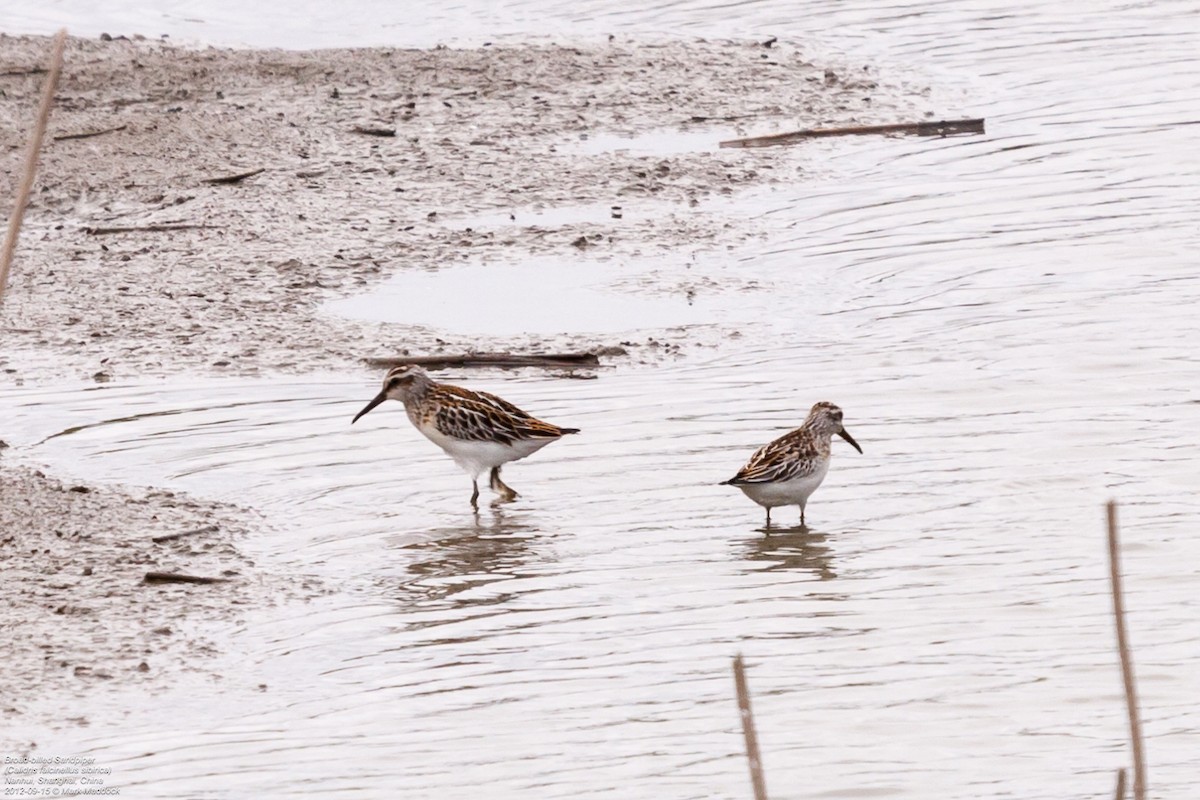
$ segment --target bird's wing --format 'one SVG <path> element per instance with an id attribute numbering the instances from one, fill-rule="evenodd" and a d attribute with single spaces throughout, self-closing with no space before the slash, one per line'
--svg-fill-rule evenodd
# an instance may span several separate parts
<path id="1" fill-rule="evenodd" d="M 806 455 L 804 446 L 808 439 L 807 432 L 802 429 L 798 429 L 760 448 L 728 483 L 733 484 L 768 483 L 781 482 L 803 477 L 813 472 L 816 468 L 816 459 Z"/>
<path id="2" fill-rule="evenodd" d="M 495 441 L 505 444 L 518 440 L 542 438 L 557 438 L 564 432 L 556 426 L 540 421 L 503 399 L 485 392 L 474 392 L 463 388 L 442 385 L 441 389 L 451 396 L 439 409 L 436 414 L 437 427 L 443 434 L 464 440 Z"/>
<path id="3" fill-rule="evenodd" d="M 476 398 L 492 405 L 499 410 L 516 419 L 523 419 L 530 420 L 534 419 L 531 415 L 511 403 L 496 395 L 483 391 L 473 392 Z"/>

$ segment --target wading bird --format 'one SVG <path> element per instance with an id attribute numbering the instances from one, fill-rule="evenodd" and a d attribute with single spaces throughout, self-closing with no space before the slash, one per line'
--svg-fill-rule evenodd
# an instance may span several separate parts
<path id="1" fill-rule="evenodd" d="M 736 475 L 721 484 L 736 486 L 755 502 L 766 508 L 766 527 L 771 526 L 771 509 L 778 506 L 799 505 L 801 514 L 801 526 L 805 526 L 805 509 L 808 498 L 821 484 L 829 469 L 832 435 L 838 434 L 862 454 L 862 449 L 844 428 L 842 410 L 831 402 L 815 403 L 803 424 L 797 429 L 760 448 Z"/>
<path id="2" fill-rule="evenodd" d="M 390 370 L 384 380 L 382 391 L 353 418 L 352 424 L 384 401 L 394 399 L 403 403 L 409 419 L 418 430 L 446 453 L 472 477 L 473 489 L 471 504 L 476 507 L 479 495 L 478 480 L 482 472 L 489 471 L 489 486 L 506 502 L 517 498 L 517 492 L 503 482 L 499 474 L 502 465 L 528 456 L 565 435 L 580 432 L 575 428 L 562 428 L 539 420 L 497 396 L 434 381 L 420 366 L 402 365 Z"/>

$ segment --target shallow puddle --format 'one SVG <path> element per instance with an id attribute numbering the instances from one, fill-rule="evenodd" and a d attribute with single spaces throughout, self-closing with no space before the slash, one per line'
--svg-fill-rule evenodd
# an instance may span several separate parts
<path id="1" fill-rule="evenodd" d="M 256 612 L 231 644 L 229 672 L 270 688 L 174 698 L 133 712 L 123 726 L 61 731 L 59 746 L 104 760 L 133 797 L 477 797 L 483 785 L 492 797 L 745 798 L 748 788 L 728 661 L 746 654 L 768 781 L 783 797 L 1110 797 L 1116 768 L 1129 765 L 1109 606 L 1100 504 L 1121 499 L 1128 599 L 1156 797 L 1190 797 L 1200 727 L 1198 494 L 1200 286 L 1196 210 L 1200 127 L 1189 125 L 1200 83 L 1192 8 L 1182 3 L 1110 4 L 1085 15 L 1064 6 L 972 2 L 903 7 L 819 4 L 806 21 L 891 59 L 974 80 L 963 115 L 989 118 L 985 138 L 824 142 L 796 157 L 825 160 L 822 180 L 736 198 L 728 214 L 767 225 L 769 242 L 703 258 L 693 269 L 756 283 L 752 291 L 713 290 L 705 314 L 739 326 L 741 335 L 674 365 L 606 371 L 598 381 L 560 381 L 533 374 L 448 375 L 583 432 L 505 470 L 521 500 L 471 514 L 468 479 L 412 429 L 395 403 L 350 426 L 350 418 L 377 389 L 376 374 L 18 390 L 0 396 L 12 429 L 27 432 L 12 453 L 90 478 L 162 484 L 261 507 L 282 533 L 244 544 L 258 560 L 326 578 L 339 592 L 308 607 Z M 719 482 L 821 398 L 839 402 L 864 455 L 838 443 L 833 470 L 809 505 L 810 530 L 763 537 L 760 509 Z M 590 13 L 628 29 L 679 22 L 686 33 L 723 17 L 696 4 L 631 8 L 544 4 L 559 23 Z M 436 272 L 428 286 L 480 287 L 484 271 L 470 266 Z M 744 4 L 738 11 L 763 28 L 785 23 L 780 5 Z M 529 306 L 529 325 L 562 325 Z"/>
<path id="2" fill-rule="evenodd" d="M 696 302 L 696 293 L 681 290 L 670 295 L 653 295 L 620 289 L 621 281 L 632 285 L 653 283 L 644 267 L 641 273 L 622 264 L 571 263 L 561 258 L 540 258 L 514 264 L 484 263 L 453 265 L 434 271 L 400 271 L 369 294 L 326 303 L 325 312 L 350 318 L 424 326 L 466 334 L 500 335 L 582 333 L 617 333 L 685 325 L 712 323 L 711 302 Z"/>

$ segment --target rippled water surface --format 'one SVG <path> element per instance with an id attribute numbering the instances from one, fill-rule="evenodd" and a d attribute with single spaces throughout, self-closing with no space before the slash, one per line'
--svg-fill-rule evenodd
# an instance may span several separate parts
<path id="1" fill-rule="evenodd" d="M 775 797 L 1024 798 L 1111 797 L 1116 767 L 1128 765 L 1102 543 L 1102 501 L 1121 499 L 1130 616 L 1144 706 L 1153 797 L 1190 799 L 1200 771 L 1200 469 L 1200 335 L 1197 204 L 1200 199 L 1200 19 L 1192 3 L 1030 3 L 808 3 L 799 22 L 791 5 L 524 3 L 496 6 L 524 26 L 536 10 L 556 23 L 704 33 L 732 15 L 744 28 L 814 30 L 844 48 L 930 74 L 989 123 L 986 137 L 826 142 L 778 156 L 821 164 L 820 180 L 731 199 L 729 214 L 767 223 L 768 241 L 700 258 L 694 269 L 716 277 L 753 276 L 760 289 L 706 297 L 722 320 L 742 323 L 741 336 L 662 368 L 605 369 L 594 382 L 534 375 L 452 375 L 583 432 L 505 470 L 522 499 L 471 515 L 468 479 L 409 427 L 396 403 L 348 425 L 378 386 L 364 373 L 257 382 L 155 383 L 77 391 L 56 387 L 7 391 L 2 398 L 19 453 L 91 477 L 167 485 L 259 506 L 285 533 L 246 544 L 260 562 L 326 578 L 338 591 L 310 606 L 255 612 L 231 640 L 230 688 L 215 701 L 188 693 L 130 715 L 121 726 L 71 732 L 72 746 L 113 766 L 131 797 L 494 797 L 737 798 L 750 796 L 728 662 L 737 651 L 746 654 L 769 784 Z M 810 529 L 763 537 L 760 508 L 716 482 L 730 476 L 756 446 L 791 428 L 815 399 L 838 401 L 865 454 L 837 442 L 831 475 L 809 504 Z"/>

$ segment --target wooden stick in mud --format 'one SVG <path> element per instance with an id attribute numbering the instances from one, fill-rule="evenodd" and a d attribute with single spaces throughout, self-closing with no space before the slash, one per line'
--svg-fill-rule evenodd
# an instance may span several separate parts
<path id="1" fill-rule="evenodd" d="M 178 583 L 201 584 L 212 584 L 216 583 L 227 582 L 227 579 L 223 578 L 196 576 L 179 573 L 149 572 L 144 576 L 144 582 L 148 584 Z"/>
<path id="2" fill-rule="evenodd" d="M 722 141 L 718 145 L 723 148 L 741 148 L 775 146 L 792 144 L 814 138 L 848 135 L 890 134 L 899 133 L 927 136 L 944 136 L 967 133 L 984 133 L 985 119 L 980 118 L 948 121 L 933 121 L 913 123 L 903 123 L 820 129 L 811 129 L 754 137 Z"/>
<path id="3" fill-rule="evenodd" d="M 30 68 L 20 68 L 8 70 L 0 72 L 0 77 L 17 77 L 43 74 L 47 72 L 46 67 L 32 67 Z"/>
<path id="4" fill-rule="evenodd" d="M 1126 770 L 1122 767 L 1118 772 L 1115 794 L 1115 800 L 1125 800 L 1126 790 Z"/>
<path id="5" fill-rule="evenodd" d="M 35 177 L 38 159 L 57 85 L 61 74 L 67 31 L 63 29 L 56 35 L 52 45 L 49 70 L 37 116 L 30 138 L 22 177 L 19 183 L 3 247 L 0 251 L 0 301 L 2 301 L 7 286 L 9 273 L 26 207 Z"/>
<path id="6" fill-rule="evenodd" d="M 120 125 L 120 126 L 99 130 L 79 133 L 58 135 L 53 137 L 53 141 L 62 141 L 83 139 L 96 137 L 110 133 L 125 130 L 128 125 Z"/>
<path id="7" fill-rule="evenodd" d="M 767 800 L 765 781 L 751 706 L 743 659 L 740 653 L 733 659 L 733 668 L 739 708 L 753 788 L 756 800 Z"/>
<path id="8" fill-rule="evenodd" d="M 729 122 L 755 118 L 759 115 L 747 114 L 745 115 L 735 115 L 715 116 L 695 115 L 691 116 L 687 121 L 691 123 L 718 122 Z"/>
<path id="9" fill-rule="evenodd" d="M 1138 707 L 1131 651 L 1125 625 L 1125 613 L 1120 569 L 1116 511 L 1116 501 L 1109 501 L 1107 505 L 1107 523 L 1111 586 L 1117 638 L 1128 712 L 1133 761 L 1133 800 L 1145 800 L 1146 782 L 1143 740 Z M 1123 792 L 1123 779 L 1119 786 Z"/>
<path id="10" fill-rule="evenodd" d="M 265 171 L 265 168 L 260 168 L 237 174 L 206 179 L 203 182 L 210 184 L 235 184 L 247 178 L 255 176 Z"/>
<path id="11" fill-rule="evenodd" d="M 383 127 L 372 127 L 355 125 L 353 128 L 353 132 L 364 135 L 385 138 L 396 137 L 396 129 Z"/>
<path id="12" fill-rule="evenodd" d="M 195 229 L 214 229 L 221 226 L 205 225 L 207 224 L 168 223 L 164 224 L 155 224 L 140 226 L 128 226 L 94 227 L 85 228 L 85 232 L 91 235 L 104 235 L 137 232 L 166 232 Z"/>
<path id="13" fill-rule="evenodd" d="M 533 354 L 527 355 L 506 353 L 466 353 L 468 354 L 437 356 L 409 356 L 370 358 L 365 359 L 370 366 L 389 368 L 402 365 L 417 365 L 434 369 L 461 367 L 546 367 L 550 368 L 592 366 L 599 366 L 599 359 L 594 353 Z"/>
<path id="14" fill-rule="evenodd" d="M 152 541 L 156 543 L 160 543 L 174 540 L 190 536 L 217 532 L 219 528 L 215 523 L 200 527 L 170 534 L 166 534 L 152 537 Z"/>

